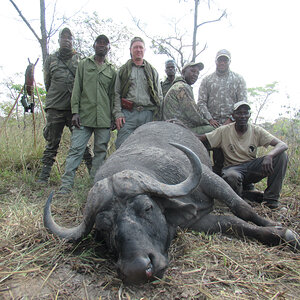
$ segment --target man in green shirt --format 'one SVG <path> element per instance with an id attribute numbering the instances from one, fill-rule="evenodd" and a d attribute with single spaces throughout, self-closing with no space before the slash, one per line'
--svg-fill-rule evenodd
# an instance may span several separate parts
<path id="1" fill-rule="evenodd" d="M 104 35 L 99 35 L 96 39 L 93 46 L 96 54 L 88 57 L 79 62 L 76 74 L 71 101 L 73 131 L 71 141 L 71 146 L 66 161 L 65 172 L 62 178 L 62 184 L 59 190 L 61 194 L 67 193 L 73 188 L 75 172 L 83 158 L 84 150 L 92 134 L 94 133 L 94 157 L 90 174 L 92 181 L 98 169 L 103 162 L 106 156 L 107 145 L 110 138 L 110 131 L 116 72 L 112 64 L 105 59 L 110 47 L 109 39 Z"/>
<path id="2" fill-rule="evenodd" d="M 160 119 L 160 107 L 163 98 L 158 74 L 154 67 L 144 59 L 145 47 L 144 41 L 139 37 L 135 37 L 131 40 L 130 49 L 130 53 L 131 57 L 119 70 L 116 78 L 115 91 L 114 108 L 113 113 L 118 131 L 118 134 L 116 142 L 116 148 L 118 148 L 133 131 L 140 126 L 155 119 L 155 118 Z"/>
<path id="3" fill-rule="evenodd" d="M 285 143 L 274 136 L 259 126 L 247 122 L 251 116 L 249 103 L 243 101 L 235 103 L 232 115 L 236 122 L 227 125 L 221 126 L 211 132 L 200 136 L 201 141 L 206 142 L 207 140 L 212 147 L 220 147 L 224 154 L 224 167 L 222 170 L 222 177 L 233 189 L 239 196 L 243 196 L 243 191 L 244 187 L 250 184 L 259 182 L 267 176 L 267 187 L 262 195 L 262 199 L 269 208 L 277 208 L 279 204 L 279 198 L 283 180 L 285 175 L 288 161 L 286 151 L 288 147 Z M 268 147 L 270 145 L 275 147 L 263 157 L 256 158 L 258 146 Z M 256 196 L 260 194 L 255 192 Z"/>
<path id="4" fill-rule="evenodd" d="M 73 48 L 73 36 L 69 28 L 63 28 L 59 35 L 59 50 L 49 56 L 46 60 L 44 66 L 44 75 L 45 87 L 47 92 L 46 99 L 46 107 L 45 107 L 47 122 L 43 132 L 47 144 L 42 159 L 43 167 L 41 172 L 37 181 L 39 183 L 47 183 L 50 175 L 51 169 L 56 157 L 64 127 L 66 126 L 71 130 L 72 125 L 71 122 L 72 117 L 71 108 L 71 96 L 77 67 L 80 57 Z M 92 158 L 91 151 L 88 146 L 84 154 L 84 159 L 89 170 L 90 170 L 92 163 Z"/>

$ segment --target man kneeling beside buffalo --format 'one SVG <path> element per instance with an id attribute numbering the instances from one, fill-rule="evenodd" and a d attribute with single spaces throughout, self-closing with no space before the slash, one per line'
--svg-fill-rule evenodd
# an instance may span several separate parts
<path id="1" fill-rule="evenodd" d="M 240 197 L 246 194 L 251 197 L 251 191 L 244 191 L 243 187 L 247 187 L 252 183 L 257 183 L 267 176 L 267 187 L 264 192 L 260 194 L 254 191 L 252 194 L 256 196 L 252 199 L 264 201 L 265 205 L 272 209 L 277 208 L 279 204 L 279 198 L 283 180 L 285 175 L 288 159 L 286 152 L 288 148 L 286 144 L 272 135 L 261 127 L 248 123 L 251 114 L 249 103 L 241 101 L 234 105 L 233 117 L 235 122 L 218 128 L 213 131 L 200 136 L 201 141 L 206 142 L 207 140 L 212 148 L 220 147 L 224 154 L 224 167 L 222 170 L 222 177 L 233 189 Z M 270 145 L 275 147 L 263 157 L 256 158 L 258 147 L 262 146 L 266 147 Z"/>

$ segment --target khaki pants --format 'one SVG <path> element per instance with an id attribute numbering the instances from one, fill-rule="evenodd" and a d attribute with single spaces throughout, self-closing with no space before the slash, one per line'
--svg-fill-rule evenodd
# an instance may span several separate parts
<path id="1" fill-rule="evenodd" d="M 94 128 L 81 126 L 80 129 L 73 127 L 73 130 L 71 140 L 71 145 L 66 161 L 65 172 L 62 177 L 62 183 L 61 188 L 71 190 L 73 186 L 74 182 L 75 173 L 82 160 L 86 146 L 92 134 L 94 133 L 94 155 L 92 163 L 92 168 L 90 174 L 92 180 L 93 180 L 97 171 L 104 161 L 106 156 L 107 145 L 109 141 L 110 137 L 110 128 Z"/>

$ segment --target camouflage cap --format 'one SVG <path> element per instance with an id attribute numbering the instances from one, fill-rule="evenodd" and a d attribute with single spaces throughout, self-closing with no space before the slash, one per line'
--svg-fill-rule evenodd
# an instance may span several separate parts
<path id="1" fill-rule="evenodd" d="M 68 27 L 66 27 L 62 29 L 59 33 L 59 38 L 61 38 L 61 36 L 63 33 L 67 33 L 71 35 L 73 38 L 73 35 L 71 31 Z"/>
<path id="2" fill-rule="evenodd" d="M 143 43 L 144 44 L 145 44 L 143 39 L 140 37 L 135 37 L 131 40 L 130 45 L 130 49 L 132 47 L 133 43 L 138 41 Z"/>
<path id="3" fill-rule="evenodd" d="M 216 60 L 220 57 L 224 56 L 228 58 L 230 61 L 231 59 L 231 54 L 228 50 L 224 49 L 220 50 L 219 50 L 216 55 Z"/>
<path id="4" fill-rule="evenodd" d="M 198 62 L 190 62 L 186 64 L 185 64 L 182 69 L 182 73 L 183 72 L 189 67 L 198 66 L 200 71 L 204 69 L 204 64 L 200 62 L 196 63 Z"/>
<path id="5" fill-rule="evenodd" d="M 247 103 L 249 102 L 244 101 L 240 101 L 234 104 L 233 112 L 234 111 L 235 111 L 240 107 L 244 105 L 248 107 L 249 111 L 251 109 L 249 104 Z"/>
<path id="6" fill-rule="evenodd" d="M 100 35 L 98 35 L 97 38 L 96 38 L 94 43 L 96 43 L 101 40 L 104 40 L 108 45 L 110 42 L 107 36 L 102 34 Z"/>

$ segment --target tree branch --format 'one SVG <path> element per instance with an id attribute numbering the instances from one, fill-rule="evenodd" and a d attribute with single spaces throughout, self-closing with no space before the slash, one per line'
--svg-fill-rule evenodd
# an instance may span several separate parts
<path id="1" fill-rule="evenodd" d="M 41 40 L 39 36 L 37 35 L 35 31 L 31 26 L 29 22 L 27 20 L 23 15 L 21 11 L 19 9 L 17 5 L 11 0 L 9 0 L 15 8 L 19 14 L 20 16 L 27 26 L 31 31 L 34 35 L 40 44 L 41 44 Z"/>
<path id="2" fill-rule="evenodd" d="M 220 21 L 223 17 L 227 16 L 227 13 L 225 9 L 219 18 L 214 20 L 206 21 L 197 25 L 197 28 L 199 28 L 199 27 L 209 23 L 212 23 Z"/>

